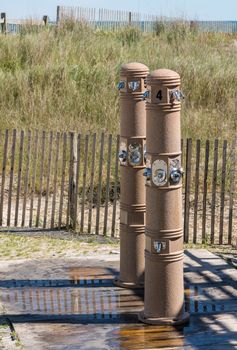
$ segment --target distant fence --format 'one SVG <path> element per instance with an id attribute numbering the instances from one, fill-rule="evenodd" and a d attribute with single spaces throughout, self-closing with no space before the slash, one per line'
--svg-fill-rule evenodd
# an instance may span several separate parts
<path id="1" fill-rule="evenodd" d="M 134 12 L 114 10 L 89 8 L 77 7 L 72 7 L 58 6 L 57 11 L 57 24 L 61 21 L 70 20 L 85 22 L 95 28 L 105 29 L 112 30 L 116 30 L 124 27 L 130 25 L 135 26 L 144 32 L 153 32 L 154 23 L 161 17 L 155 15 L 145 14 Z"/>
<path id="2" fill-rule="evenodd" d="M 6 23 L 6 32 L 9 33 L 17 34 L 21 32 L 21 31 L 24 27 L 29 26 L 33 27 L 33 26 L 37 27 L 41 27 L 45 26 L 45 24 L 43 20 L 18 20 L 9 19 Z"/>
<path id="3" fill-rule="evenodd" d="M 50 132 L 5 130 L 0 133 L 0 227 L 20 227 L 31 228 L 35 227 L 53 229 L 72 229 L 82 233 L 113 236 L 119 236 L 119 197 L 120 189 L 118 155 L 119 145 L 119 136 L 102 134 L 84 135 L 73 133 Z M 182 142 L 184 174 L 183 185 L 184 232 L 186 242 L 236 245 L 237 234 L 236 175 L 236 141 L 204 141 L 187 139 Z"/>
<path id="4" fill-rule="evenodd" d="M 232 33 L 236 33 L 237 31 L 237 21 L 193 21 L 189 23 L 196 25 L 199 31 L 206 32 L 213 32 Z"/>
<path id="5" fill-rule="evenodd" d="M 6 13 L 0 13 L 0 18 L 1 32 L 5 34 L 19 34 L 24 28 L 29 27 L 33 28 L 31 27 L 40 28 L 49 25 L 54 25 L 57 23 L 55 22 L 51 22 L 49 21 L 49 17 L 47 15 L 43 16 L 42 20 L 33 19 L 21 20 L 12 19 L 8 19 Z"/>
<path id="6" fill-rule="evenodd" d="M 143 32 L 152 32 L 156 30 L 156 24 L 160 22 L 168 26 L 173 23 L 181 22 L 202 32 L 212 32 L 235 33 L 237 32 L 237 21 L 188 21 L 180 19 L 176 19 L 162 18 L 161 16 L 127 11 L 102 9 L 88 8 L 81 7 L 57 6 L 56 21 L 49 21 L 48 16 L 44 16 L 42 20 L 7 20 L 6 13 L 2 13 L 0 21 L 2 32 L 16 34 L 20 33 L 24 27 L 29 26 L 41 27 L 45 25 L 56 25 L 63 21 L 70 20 L 78 22 L 84 22 L 96 29 L 111 30 L 117 30 L 129 26 L 135 27 Z"/>
<path id="7" fill-rule="evenodd" d="M 71 20 L 85 22 L 95 28 L 115 30 L 129 25 L 137 28 L 143 32 L 152 32 L 156 30 L 155 25 L 158 21 L 167 25 L 177 22 L 182 22 L 188 25 L 193 29 L 194 25 L 197 30 L 205 32 L 218 32 L 233 33 L 237 32 L 237 21 L 188 21 L 180 19 L 175 19 L 163 18 L 159 15 L 144 14 L 135 12 L 101 9 L 77 7 L 72 7 L 58 6 L 57 11 L 57 23 L 64 20 L 71 19 Z"/>

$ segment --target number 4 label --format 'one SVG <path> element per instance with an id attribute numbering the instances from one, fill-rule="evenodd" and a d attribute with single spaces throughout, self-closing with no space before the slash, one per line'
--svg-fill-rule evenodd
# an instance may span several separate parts
<path id="1" fill-rule="evenodd" d="M 156 96 L 156 98 L 160 100 L 161 101 L 163 97 L 162 94 L 162 90 L 159 90 Z"/>

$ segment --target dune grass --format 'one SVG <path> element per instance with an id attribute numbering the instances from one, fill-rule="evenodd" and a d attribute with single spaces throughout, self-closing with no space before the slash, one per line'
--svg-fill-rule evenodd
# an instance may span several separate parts
<path id="1" fill-rule="evenodd" d="M 182 89 L 186 97 L 182 111 L 182 136 L 197 138 L 230 138 L 235 135 L 237 126 L 236 107 L 237 73 L 236 65 L 237 57 L 237 48 L 234 35 L 199 33 L 183 24 L 175 24 L 167 28 L 158 28 L 156 33 L 142 33 L 132 27 L 113 32 L 91 29 L 85 24 L 66 23 L 59 28 L 48 28 L 37 30 L 24 30 L 20 35 L 10 36 L 0 35 L 0 83 L 1 87 L 0 102 L 0 115 L 1 129 L 9 128 L 26 129 L 30 127 L 49 130 L 91 132 L 103 130 L 115 134 L 119 132 L 119 115 L 117 83 L 119 79 L 120 65 L 125 62 L 136 61 L 146 64 L 153 70 L 159 68 L 169 68 L 178 72 L 182 79 Z"/>

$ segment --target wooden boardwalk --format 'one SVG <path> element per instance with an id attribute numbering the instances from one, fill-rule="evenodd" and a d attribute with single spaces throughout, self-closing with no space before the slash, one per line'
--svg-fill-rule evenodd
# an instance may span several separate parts
<path id="1" fill-rule="evenodd" d="M 0 265 L 1 281 L 0 280 L 1 303 L 5 311 L 5 315 L 12 321 L 15 328 L 25 349 L 83 349 L 87 350 L 124 349 L 237 349 L 237 273 L 235 269 L 217 256 L 205 250 L 187 250 L 185 258 L 185 309 L 190 312 L 190 323 L 184 327 L 163 327 L 143 325 L 137 321 L 137 314 L 143 307 L 143 291 L 125 290 L 113 286 L 113 278 L 118 274 L 118 256 L 108 256 L 104 259 L 87 258 L 83 260 L 75 259 L 48 260 L 39 265 L 37 261 L 6 262 Z"/>

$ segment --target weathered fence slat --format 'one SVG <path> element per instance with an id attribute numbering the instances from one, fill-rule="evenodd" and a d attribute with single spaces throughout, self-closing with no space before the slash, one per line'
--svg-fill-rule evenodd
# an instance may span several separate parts
<path id="1" fill-rule="evenodd" d="M 74 217 L 74 223 L 76 229 L 78 222 L 78 204 L 79 197 L 78 199 L 79 189 L 80 170 L 81 154 L 81 134 L 78 134 L 77 137 L 77 145 L 76 158 L 75 171 L 76 175 L 75 194 L 75 198 Z"/>
<path id="2" fill-rule="evenodd" d="M 108 153 L 107 166 L 106 185 L 105 203 L 104 216 L 104 223 L 103 234 L 105 235 L 107 234 L 108 220 L 108 210 L 109 200 L 110 182 L 111 165 L 111 161 L 112 143 L 112 136 L 110 133 L 108 140 Z"/>
<path id="3" fill-rule="evenodd" d="M 53 187 L 53 197 L 52 202 L 51 221 L 51 227 L 53 230 L 54 226 L 55 220 L 56 200 L 58 180 L 58 170 L 59 154 L 60 138 L 60 134 L 61 133 L 57 132 L 56 139 L 56 150 L 54 166 L 54 170 Z"/>
<path id="4" fill-rule="evenodd" d="M 77 162 L 78 164 L 77 143 L 76 136 L 74 133 L 73 140 L 73 162 L 72 167 L 73 165 L 72 172 L 72 177 L 71 184 L 72 182 L 71 189 L 71 198 L 70 217 L 70 227 L 75 230 L 77 225 L 77 218 L 75 214 L 77 211 L 77 188 L 76 190 L 77 182 Z"/>
<path id="5" fill-rule="evenodd" d="M 35 133 L 34 144 L 33 158 L 32 175 L 32 186 L 31 190 L 30 209 L 30 214 L 29 223 L 29 227 L 32 227 L 33 223 L 33 215 L 34 203 L 34 199 L 36 180 L 36 173 L 37 167 L 36 169 L 38 154 L 38 147 L 39 133 L 37 129 Z"/>
<path id="6" fill-rule="evenodd" d="M 67 134 L 68 133 L 64 132 L 63 137 L 63 150 L 62 161 L 62 165 L 61 184 L 60 199 L 59 210 L 58 225 L 58 229 L 61 229 L 62 225 L 63 204 L 64 191 L 65 181 L 66 164 L 66 160 L 67 142 Z"/>
<path id="7" fill-rule="evenodd" d="M 117 205 L 118 193 L 117 195 L 118 189 L 118 185 L 119 181 L 118 177 L 119 163 L 119 155 L 120 139 L 120 135 L 117 135 L 116 149 L 115 160 L 115 165 L 114 184 L 114 189 L 113 204 L 112 221 L 111 232 L 111 236 L 114 237 L 115 235 L 116 221 Z"/>
<path id="8" fill-rule="evenodd" d="M 0 212 L 0 224 L 2 227 L 3 221 L 3 216 L 4 198 L 5 185 L 6 171 L 7 157 L 8 147 L 9 131 L 8 128 L 5 132 L 5 137 L 3 155 L 2 172 L 2 176 L 1 191 L 1 195 Z"/>
<path id="9" fill-rule="evenodd" d="M 14 169 L 15 157 L 16 139 L 16 129 L 14 129 L 12 135 L 12 140 L 11 155 L 10 174 L 9 188 L 8 197 L 8 203 L 7 222 L 7 226 L 9 227 L 11 224 L 11 216 L 12 198 L 12 191 L 13 183 Z"/>
<path id="10" fill-rule="evenodd" d="M 94 196 L 94 185 L 95 169 L 95 165 L 96 147 L 96 140 L 97 136 L 95 133 L 93 136 L 92 153 L 91 172 L 90 188 L 89 199 L 89 204 L 88 223 L 88 233 L 91 233 L 92 223 L 93 202 Z"/>
<path id="11" fill-rule="evenodd" d="M 203 182 L 203 205 L 202 224 L 202 243 L 205 243 L 206 239 L 206 221 L 207 203 L 207 192 L 208 180 L 209 162 L 209 156 L 210 144 L 209 140 L 206 140 L 205 155 L 204 177 Z"/>
<path id="12" fill-rule="evenodd" d="M 29 182 L 29 173 L 30 165 L 31 147 L 31 140 L 32 134 L 30 129 L 28 132 L 28 136 L 27 153 L 26 166 L 25 170 L 24 187 L 24 195 L 22 213 L 22 217 L 21 226 L 23 227 L 25 226 L 25 222 L 26 208 L 27 198 Z"/>
<path id="13" fill-rule="evenodd" d="M 184 146 L 184 141 L 185 140 L 181 139 L 181 164 L 183 167 L 183 160 L 184 156 L 183 158 Z"/>
<path id="14" fill-rule="evenodd" d="M 232 240 L 233 222 L 233 215 L 234 201 L 235 181 L 235 172 L 236 164 L 235 166 L 236 158 L 236 147 L 237 139 L 235 138 L 232 143 L 231 150 L 231 160 L 230 179 L 230 186 L 229 205 L 229 214 L 228 233 L 228 244 L 232 244 Z"/>
<path id="15" fill-rule="evenodd" d="M 225 192 L 226 174 L 226 169 L 227 151 L 227 140 L 224 140 L 223 144 L 222 161 L 222 167 L 221 186 L 221 195 L 220 214 L 219 235 L 219 244 L 223 244 L 223 236 L 224 218 L 225 199 Z"/>
<path id="16" fill-rule="evenodd" d="M 18 225 L 18 218 L 19 208 L 19 204 L 21 189 L 21 180 L 22 168 L 23 156 L 24 138 L 24 132 L 22 129 L 20 136 L 20 142 L 19 153 L 18 170 L 17 189 L 16 202 L 15 211 L 15 215 L 14 226 L 17 227 Z"/>
<path id="17" fill-rule="evenodd" d="M 96 229 L 95 231 L 96 235 L 99 235 L 100 223 L 100 216 L 101 198 L 102 180 L 103 169 L 104 151 L 104 145 L 105 135 L 103 132 L 101 135 L 100 158 L 99 163 L 99 171 L 98 182 L 97 199 L 97 203 L 96 222 Z"/>
<path id="18" fill-rule="evenodd" d="M 187 244 L 189 240 L 189 227 L 190 207 L 190 195 L 191 175 L 191 170 L 192 150 L 192 139 L 187 139 L 186 159 L 186 168 L 185 187 L 185 195 L 184 214 L 184 240 Z"/>
<path id="19" fill-rule="evenodd" d="M 36 227 L 39 227 L 40 219 L 41 203 L 42 193 L 43 179 L 44 169 L 45 151 L 46 133 L 44 130 L 42 133 L 42 141 L 41 148 L 42 152 L 41 155 L 40 172 L 40 173 L 39 192 L 37 209 L 36 222 Z"/>
<path id="20" fill-rule="evenodd" d="M 216 139 L 214 143 L 214 159 L 213 168 L 212 187 L 212 195 L 211 214 L 211 244 L 214 244 L 215 238 L 215 220 L 216 202 L 216 195 L 217 179 L 217 175 L 218 157 L 218 145 L 219 143 L 217 139 Z"/>
<path id="21" fill-rule="evenodd" d="M 69 173 L 68 194 L 68 202 L 67 211 L 66 228 L 68 229 L 74 227 L 75 227 L 74 219 L 75 203 L 75 171 L 74 164 L 76 160 L 75 148 L 74 146 L 75 134 L 72 132 L 69 133 L 70 139 L 70 152 L 69 169 Z"/>
<path id="22" fill-rule="evenodd" d="M 49 198 L 50 182 L 51 169 L 52 155 L 53 136 L 53 132 L 51 130 L 50 134 L 49 143 L 49 152 L 48 157 L 47 172 L 46 189 L 45 206 L 44 211 L 44 215 L 43 228 L 46 228 L 47 223 L 48 205 Z"/>
<path id="23" fill-rule="evenodd" d="M 67 201 L 66 218 L 66 229 L 68 232 L 70 225 L 70 221 L 71 203 L 71 189 L 72 183 L 71 185 L 72 173 L 72 161 L 71 144 L 71 140 L 69 136 L 69 152 L 70 160 L 69 158 L 68 179 L 68 192 L 67 190 L 68 196 Z M 70 132 L 69 135 L 71 135 Z"/>
<path id="24" fill-rule="evenodd" d="M 90 136 L 86 135 L 85 142 L 84 162 L 83 177 L 83 182 L 82 195 L 81 214 L 80 228 L 80 232 L 83 233 L 84 229 L 84 221 L 85 209 L 86 191 L 86 182 L 87 176 L 88 158 L 89 141 L 89 137 Z"/>
<path id="25" fill-rule="evenodd" d="M 193 242 L 196 243 L 197 243 L 197 233 L 198 215 L 198 209 L 199 191 L 199 177 L 200 161 L 200 157 L 201 141 L 198 139 L 196 142 L 196 160 L 195 179 L 195 188 L 194 207 L 194 217 L 193 236 Z"/>

